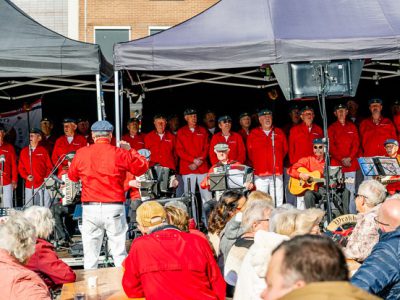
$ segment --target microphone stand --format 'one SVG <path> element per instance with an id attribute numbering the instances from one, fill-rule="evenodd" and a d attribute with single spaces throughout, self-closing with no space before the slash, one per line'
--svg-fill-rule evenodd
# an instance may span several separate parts
<path id="1" fill-rule="evenodd" d="M 4 206 L 3 197 L 3 179 L 4 163 L 4 159 L 3 157 L 0 161 L 1 165 L 0 174 L 0 207 L 3 207 Z"/>
<path id="2" fill-rule="evenodd" d="M 30 141 L 29 142 L 29 146 L 28 144 L 29 150 L 29 157 L 30 173 L 31 177 L 32 175 L 31 187 L 31 195 L 32 195 L 36 192 L 34 191 L 33 178 L 33 172 L 32 155 L 32 149 Z M 41 206 L 44 206 L 44 199 L 41 199 Z M 30 140 L 30 137 L 29 138 Z"/>
<path id="3" fill-rule="evenodd" d="M 272 144 L 273 168 L 273 176 L 274 194 L 274 206 L 276 209 L 277 205 L 277 201 L 276 184 L 276 163 L 275 146 L 275 134 L 274 129 L 272 129 L 271 136 Z"/>

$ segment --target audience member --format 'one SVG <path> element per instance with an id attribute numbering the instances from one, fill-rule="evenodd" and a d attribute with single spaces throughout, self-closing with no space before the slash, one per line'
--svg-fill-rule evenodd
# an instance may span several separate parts
<path id="1" fill-rule="evenodd" d="M 352 283 L 357 286 L 384 299 L 391 300 L 399 299 L 400 291 L 400 201 L 400 196 L 397 194 L 390 197 L 383 203 L 379 209 L 378 214 L 375 220 L 379 228 L 379 241 L 374 247 L 371 253 L 364 262 L 352 278 Z"/>
<path id="2" fill-rule="evenodd" d="M 297 216 L 295 220 L 295 229 L 292 236 L 308 234 L 312 234 L 319 235 L 321 234 L 320 228 L 320 224 L 325 214 L 325 212 L 321 209 L 315 208 L 311 208 L 300 212 Z"/>
<path id="3" fill-rule="evenodd" d="M 57 256 L 53 245 L 47 241 L 48 238 L 53 231 L 54 225 L 54 220 L 50 210 L 46 207 L 32 206 L 24 211 L 24 217 L 32 224 L 36 231 L 37 240 L 36 241 L 35 252 L 29 259 L 26 265 L 27 268 L 37 273 L 43 280 L 49 288 L 54 289 L 60 287 L 65 283 L 74 282 L 76 278 L 75 272 Z"/>
<path id="4" fill-rule="evenodd" d="M 348 281 L 348 271 L 344 255 L 338 246 L 330 238 L 316 235 L 303 235 L 284 242 L 274 250 L 269 264 L 266 278 L 267 286 L 262 295 L 263 299 L 268 300 L 274 300 L 279 299 L 283 300 L 336 299 L 363 299 L 367 300 L 378 299 L 377 297 L 370 295 L 351 285 Z"/>
<path id="5" fill-rule="evenodd" d="M 386 189 L 382 184 L 375 180 L 366 180 L 360 184 L 355 200 L 356 208 L 358 212 L 356 225 L 348 239 L 346 247 L 343 249 L 344 253 L 347 258 L 362 262 L 370 255 L 372 249 L 379 240 L 378 226 L 374 220 L 376 218 L 379 209 L 386 196 Z"/>
<path id="6" fill-rule="evenodd" d="M 248 205 L 255 200 L 262 200 L 266 201 L 270 204 L 273 205 L 273 200 L 271 196 L 267 193 L 261 191 L 255 190 L 253 191 L 251 191 L 247 198 L 247 205 Z"/>
<path id="7" fill-rule="evenodd" d="M 47 286 L 39 276 L 34 272 L 28 269 L 23 265 L 35 251 L 35 230 L 31 224 L 22 215 L 18 213 L 9 218 L 6 222 L 0 223 L 0 266 L 1 288 L 0 299 L 3 300 L 46 300 L 51 300 Z"/>
<path id="8" fill-rule="evenodd" d="M 128 297 L 135 298 L 144 297 L 148 300 L 171 299 L 211 299 L 220 300 L 225 299 L 225 283 L 216 263 L 209 245 L 206 240 L 190 233 L 183 232 L 176 227 L 166 223 L 166 214 L 164 209 L 157 201 L 146 201 L 137 209 L 137 218 L 138 226 L 143 235 L 133 241 L 129 254 L 124 262 L 125 272 L 122 279 L 122 285 Z"/>

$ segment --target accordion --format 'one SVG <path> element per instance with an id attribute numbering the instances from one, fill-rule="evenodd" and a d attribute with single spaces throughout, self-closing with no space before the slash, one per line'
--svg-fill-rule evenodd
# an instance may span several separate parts
<path id="1" fill-rule="evenodd" d="M 65 206 L 70 205 L 75 203 L 78 195 L 80 195 L 81 189 L 81 183 L 79 182 L 74 182 L 69 179 L 67 174 L 63 174 L 65 175 L 62 175 L 62 180 L 65 184 L 63 188 L 61 188 L 62 198 L 62 205 Z"/>

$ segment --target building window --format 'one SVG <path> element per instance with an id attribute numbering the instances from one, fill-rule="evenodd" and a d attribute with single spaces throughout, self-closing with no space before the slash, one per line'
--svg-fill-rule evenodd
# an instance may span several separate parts
<path id="1" fill-rule="evenodd" d="M 131 36 L 131 30 L 130 26 L 114 27 L 113 26 L 107 27 L 101 26 L 97 27 L 97 25 L 94 29 L 94 39 L 95 43 L 100 45 L 102 52 L 109 62 L 113 62 L 113 47 L 115 43 L 124 42 L 129 41 Z"/>
<path id="2" fill-rule="evenodd" d="M 170 26 L 149 26 L 149 35 L 152 35 L 163 31 L 170 28 Z"/>

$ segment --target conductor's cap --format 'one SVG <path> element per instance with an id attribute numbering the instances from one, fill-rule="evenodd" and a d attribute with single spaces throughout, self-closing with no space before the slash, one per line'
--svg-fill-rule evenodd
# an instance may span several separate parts
<path id="1" fill-rule="evenodd" d="M 91 130 L 94 131 L 107 131 L 112 132 L 114 128 L 112 124 L 107 121 L 103 120 L 95 122 L 91 127 Z"/>

